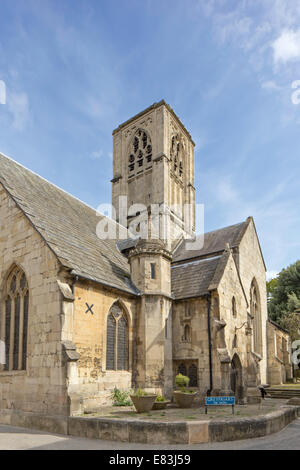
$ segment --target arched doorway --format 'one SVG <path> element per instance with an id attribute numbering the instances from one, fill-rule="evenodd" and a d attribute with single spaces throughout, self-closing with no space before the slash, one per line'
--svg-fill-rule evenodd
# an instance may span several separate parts
<path id="1" fill-rule="evenodd" d="M 243 400 L 244 396 L 243 382 L 242 375 L 242 365 L 239 357 L 236 353 L 234 355 L 231 362 L 231 388 L 234 393 L 236 399 L 236 403 L 240 403 Z"/>

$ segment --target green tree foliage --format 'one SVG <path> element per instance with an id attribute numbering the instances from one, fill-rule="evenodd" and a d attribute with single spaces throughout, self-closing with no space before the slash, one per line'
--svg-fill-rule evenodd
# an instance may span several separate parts
<path id="1" fill-rule="evenodd" d="M 267 295 L 268 303 L 271 299 L 274 291 L 277 286 L 278 279 L 276 278 L 274 278 L 269 281 L 267 281 Z"/>
<path id="2" fill-rule="evenodd" d="M 276 279 L 276 286 L 272 286 L 273 290 L 268 305 L 268 312 L 271 319 L 281 324 L 282 319 L 299 309 L 300 309 L 300 260 L 291 265 L 281 271 Z"/>
<path id="3" fill-rule="evenodd" d="M 292 314 L 287 315 L 280 320 L 280 323 L 282 327 L 286 329 L 289 332 L 291 339 L 292 344 L 294 341 L 299 339 L 300 323 L 300 314 L 294 313 L 290 313 Z"/>

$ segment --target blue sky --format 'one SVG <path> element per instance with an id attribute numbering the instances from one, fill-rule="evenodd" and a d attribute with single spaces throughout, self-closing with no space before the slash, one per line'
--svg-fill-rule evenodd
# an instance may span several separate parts
<path id="1" fill-rule="evenodd" d="M 112 131 L 117 125 L 153 103 L 163 98 L 170 104 L 190 131 L 196 143 L 195 162 L 195 183 L 197 191 L 197 202 L 205 204 L 205 231 L 242 221 L 249 215 L 254 216 L 269 273 L 275 273 L 299 258 L 300 240 L 300 197 L 299 184 L 300 162 L 300 97 L 297 93 L 300 77 L 300 0 L 32 0 L 0 0 L 0 80 L 6 85 L 6 104 L 0 104 L 0 151 L 13 158 L 94 207 L 110 201 L 112 169 Z"/>

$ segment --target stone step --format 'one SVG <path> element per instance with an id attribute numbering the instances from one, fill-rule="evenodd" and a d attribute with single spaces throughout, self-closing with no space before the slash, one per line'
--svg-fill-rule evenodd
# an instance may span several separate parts
<path id="1" fill-rule="evenodd" d="M 271 398 L 275 398 L 288 399 L 295 397 L 300 397 L 300 389 L 283 389 L 269 388 L 268 390 L 267 388 L 267 393 Z"/>

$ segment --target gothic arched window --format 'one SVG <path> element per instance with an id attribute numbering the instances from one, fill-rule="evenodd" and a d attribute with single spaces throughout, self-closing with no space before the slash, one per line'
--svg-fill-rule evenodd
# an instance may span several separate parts
<path id="1" fill-rule="evenodd" d="M 171 139 L 170 152 L 170 160 L 173 161 L 173 166 L 172 168 L 174 173 L 179 175 L 180 179 L 183 175 L 183 161 L 184 147 L 181 136 L 178 133 L 177 135 L 173 135 Z"/>
<path id="2" fill-rule="evenodd" d="M 187 369 L 185 364 L 183 363 L 181 363 L 178 368 L 178 374 L 183 374 L 181 375 L 187 376 Z"/>
<path id="3" fill-rule="evenodd" d="M 129 333 L 127 317 L 123 309 L 116 302 L 111 308 L 107 318 L 106 348 L 106 370 L 129 370 Z"/>
<path id="4" fill-rule="evenodd" d="M 259 290 L 256 282 L 254 278 L 251 284 L 250 293 L 250 312 L 253 319 L 253 347 L 255 352 L 261 355 L 262 353 L 262 327 L 260 301 Z"/>
<path id="5" fill-rule="evenodd" d="M 191 387 L 196 387 L 198 386 L 197 367 L 195 364 L 191 364 L 189 367 L 188 372 L 188 376 L 190 380 L 189 385 Z"/>
<path id="6" fill-rule="evenodd" d="M 27 279 L 23 271 L 19 268 L 15 267 L 8 277 L 5 288 L 4 315 L 4 327 L 5 355 L 5 362 L 4 369 L 8 371 L 11 370 L 26 370 L 27 346 L 28 318 L 29 308 L 29 295 Z"/>
<path id="7" fill-rule="evenodd" d="M 138 129 L 135 134 L 131 142 L 129 150 L 128 171 L 130 176 L 134 175 L 135 170 L 138 170 L 139 174 L 145 168 L 149 168 L 149 164 L 152 164 L 152 148 L 151 139 L 148 133 L 142 129 Z"/>

